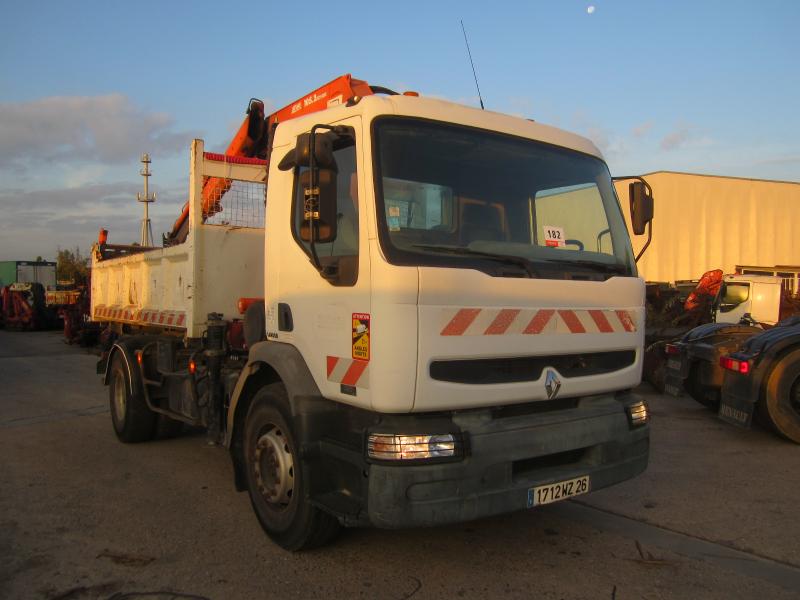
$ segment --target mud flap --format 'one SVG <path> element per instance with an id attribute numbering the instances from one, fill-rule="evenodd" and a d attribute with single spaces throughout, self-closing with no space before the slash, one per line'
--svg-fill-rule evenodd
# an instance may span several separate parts
<path id="1" fill-rule="evenodd" d="M 675 397 L 679 397 L 684 395 L 684 381 L 688 373 L 688 359 L 681 354 L 677 356 L 673 355 L 668 357 L 665 372 L 665 377 L 664 392 Z"/>
<path id="2" fill-rule="evenodd" d="M 718 415 L 720 419 L 730 424 L 741 428 L 748 429 L 751 427 L 755 404 L 746 399 L 739 398 L 730 394 L 723 394 L 721 400 Z"/>

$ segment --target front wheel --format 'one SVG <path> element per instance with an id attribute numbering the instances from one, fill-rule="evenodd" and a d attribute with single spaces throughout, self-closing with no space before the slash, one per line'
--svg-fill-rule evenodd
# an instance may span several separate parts
<path id="1" fill-rule="evenodd" d="M 781 435 L 796 443 L 800 443 L 800 350 L 795 350 L 780 360 L 768 377 L 765 392 L 760 401 L 759 410 L 759 415 Z"/>
<path id="2" fill-rule="evenodd" d="M 275 383 L 266 386 L 257 392 L 249 408 L 244 427 L 244 451 L 247 487 L 253 508 L 262 527 L 272 540 L 285 549 L 293 551 L 308 549 L 322 545 L 334 537 L 339 527 L 338 521 L 330 515 L 311 505 L 308 498 L 309 483 L 306 470 L 298 453 L 297 439 L 290 423 L 288 398 L 284 385 Z"/>

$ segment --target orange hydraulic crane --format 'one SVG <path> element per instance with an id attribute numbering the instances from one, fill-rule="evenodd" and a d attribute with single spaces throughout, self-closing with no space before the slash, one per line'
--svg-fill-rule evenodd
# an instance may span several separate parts
<path id="1" fill-rule="evenodd" d="M 322 110 L 329 107 L 350 102 L 356 98 L 378 93 L 395 93 L 382 87 L 372 87 L 365 81 L 352 78 L 351 74 L 346 74 L 324 85 L 316 90 L 279 110 L 265 118 L 263 101 L 251 99 L 245 119 L 227 149 L 224 156 L 228 159 L 246 160 L 251 159 L 263 160 L 268 156 L 272 131 L 279 123 Z M 202 195 L 203 199 L 203 220 L 207 219 L 221 210 L 220 200 L 231 186 L 231 180 L 209 176 L 204 182 Z M 187 202 L 169 234 L 165 237 L 165 245 L 177 244 L 185 241 L 188 231 L 189 206 Z"/>

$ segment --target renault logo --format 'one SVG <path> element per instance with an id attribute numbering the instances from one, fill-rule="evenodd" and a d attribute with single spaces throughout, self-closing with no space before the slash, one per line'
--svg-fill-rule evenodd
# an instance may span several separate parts
<path id="1" fill-rule="evenodd" d="M 552 399 L 556 397 L 559 391 L 561 386 L 561 382 L 558 376 L 554 370 L 548 369 L 546 373 L 545 383 L 545 387 L 548 399 Z"/>

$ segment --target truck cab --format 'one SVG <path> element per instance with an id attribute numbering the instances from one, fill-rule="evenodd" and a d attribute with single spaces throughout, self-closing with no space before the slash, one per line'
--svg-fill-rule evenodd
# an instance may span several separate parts
<path id="1" fill-rule="evenodd" d="M 281 170 L 278 159 L 270 162 L 265 269 L 268 340 L 293 344 L 307 360 L 316 383 L 326 397 L 371 410 L 400 413 L 482 407 L 548 399 L 534 357 L 560 355 L 566 372 L 570 359 L 596 364 L 589 375 L 578 370 L 563 373 L 561 397 L 635 387 L 640 377 L 644 286 L 638 277 L 628 237 L 608 171 L 597 150 L 587 140 L 532 122 L 422 98 L 372 96 L 362 99 L 358 106 L 328 110 L 327 124 L 347 127 L 347 139 L 334 141 L 337 236 L 314 246 L 320 262 L 337 276 L 325 277 L 313 264 L 309 242 L 301 240 L 304 167 Z M 280 157 L 294 149 L 298 137 L 319 122 L 319 114 L 281 124 L 276 134 L 272 156 Z M 369 363 L 364 373 L 343 381 L 342 366 L 360 358 Z M 279 327 L 279 311 L 291 313 L 292 330 Z"/>
<path id="2" fill-rule="evenodd" d="M 591 490 L 631 477 L 646 467 L 648 440 L 642 405 L 629 391 L 641 381 L 645 286 L 638 276 L 630 243 L 608 168 L 590 141 L 537 123 L 430 99 L 369 96 L 352 106 L 342 106 L 279 125 L 275 135 L 270 165 L 265 248 L 266 341 L 250 350 L 251 364 L 283 347 L 295 351 L 313 380 L 308 384 L 356 425 L 349 433 L 329 430 L 326 435 L 344 445 L 347 437 L 365 445 L 350 447 L 359 460 L 349 466 L 359 475 L 339 491 L 352 508 L 348 519 L 389 527 L 446 523 L 536 505 L 533 488 L 578 479 Z M 292 157 L 308 155 L 297 147 L 320 124 L 338 131 L 329 135 L 330 156 L 321 159 L 320 187 L 329 186 L 334 209 L 318 208 L 336 220 L 319 224 L 324 238 L 312 244 L 308 234 L 308 167 Z M 325 471 L 342 472 L 335 461 Z"/>
<path id="3" fill-rule="evenodd" d="M 747 314 L 755 322 L 772 326 L 780 321 L 781 300 L 783 293 L 783 281 L 782 277 L 763 275 L 726 275 L 723 280 L 719 295 L 716 302 L 715 321 L 719 323 L 739 323 Z"/>

